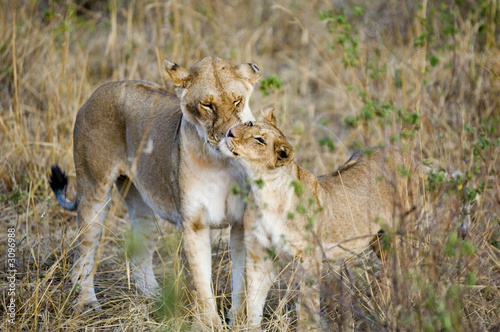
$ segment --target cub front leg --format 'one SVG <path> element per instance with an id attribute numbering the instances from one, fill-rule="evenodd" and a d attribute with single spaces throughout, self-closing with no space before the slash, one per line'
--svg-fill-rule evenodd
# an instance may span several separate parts
<path id="1" fill-rule="evenodd" d="M 251 328 L 258 330 L 262 321 L 263 315 L 263 311 L 268 292 L 274 282 L 273 259 L 270 257 L 267 249 L 259 244 L 257 240 L 250 234 L 246 236 L 246 248 L 247 252 L 246 267 L 247 290 L 246 295 L 247 321 Z"/>
<path id="2" fill-rule="evenodd" d="M 322 269 L 321 268 L 321 254 L 315 255 L 305 255 L 302 259 L 301 266 L 302 270 L 300 274 L 301 278 L 300 283 L 300 293 L 299 300 L 297 304 L 298 322 L 298 331 L 321 331 L 320 320 L 320 286 Z"/>
<path id="3" fill-rule="evenodd" d="M 183 237 L 186 256 L 190 270 L 196 293 L 196 309 L 203 324 L 210 327 L 221 327 L 221 323 L 216 310 L 216 306 L 211 287 L 211 251 L 209 227 L 205 224 L 201 216 L 196 218 L 185 218 Z"/>

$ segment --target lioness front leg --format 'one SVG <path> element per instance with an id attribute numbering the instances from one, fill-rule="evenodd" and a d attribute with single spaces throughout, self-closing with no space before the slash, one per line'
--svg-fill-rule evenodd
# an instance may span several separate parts
<path id="1" fill-rule="evenodd" d="M 243 300 L 244 302 L 245 280 L 245 262 L 246 256 L 244 238 L 244 229 L 242 223 L 235 223 L 231 226 L 230 235 L 230 245 L 231 265 L 232 287 L 232 306 L 228 313 L 228 324 L 232 325 L 238 322 L 243 318 L 244 313 Z"/>
<path id="2" fill-rule="evenodd" d="M 203 324 L 213 327 L 221 327 L 221 323 L 218 315 L 216 311 L 216 304 L 211 289 L 211 251 L 209 227 L 202 222 L 202 217 L 192 218 L 185 217 L 184 224 L 184 232 L 183 236 L 185 252 L 196 293 L 197 310 L 199 314 L 200 319 Z"/>

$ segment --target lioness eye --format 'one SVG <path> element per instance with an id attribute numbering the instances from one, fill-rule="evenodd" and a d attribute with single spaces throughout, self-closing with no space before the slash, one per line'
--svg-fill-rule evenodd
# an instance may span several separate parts
<path id="1" fill-rule="evenodd" d="M 265 142 L 263 138 L 261 137 L 254 137 L 256 141 L 263 145 L 265 145 Z"/>
<path id="2" fill-rule="evenodd" d="M 234 103 L 234 106 L 236 106 L 240 104 L 242 100 L 242 98 L 239 99 L 235 101 L 234 101 L 233 105 Z"/>
<path id="3" fill-rule="evenodd" d="M 200 103 L 201 106 L 206 109 L 210 111 L 213 111 L 213 106 L 210 104 L 206 104 Z"/>

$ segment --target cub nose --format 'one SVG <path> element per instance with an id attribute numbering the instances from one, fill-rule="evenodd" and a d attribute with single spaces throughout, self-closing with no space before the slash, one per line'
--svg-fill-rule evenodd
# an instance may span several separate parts
<path id="1" fill-rule="evenodd" d="M 230 128 L 227 134 L 227 137 L 231 137 L 234 138 L 234 136 L 232 132 L 232 128 L 231 130 Z"/>

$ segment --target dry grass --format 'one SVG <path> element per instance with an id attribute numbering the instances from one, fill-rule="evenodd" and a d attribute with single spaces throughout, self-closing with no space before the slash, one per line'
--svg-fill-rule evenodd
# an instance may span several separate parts
<path id="1" fill-rule="evenodd" d="M 92 330 L 98 331 L 193 330 L 191 300 L 179 253 L 179 234 L 168 226 L 162 226 L 164 236 L 155 257 L 157 277 L 165 280 L 165 304 L 162 308 L 138 295 L 128 273 L 129 269 L 123 245 L 128 225 L 126 213 L 118 198 L 114 197 L 101 247 L 103 254 L 96 278 L 97 292 L 104 310 L 98 313 L 72 313 L 69 276 L 76 232 L 75 214 L 61 210 L 53 199 L 47 181 L 49 166 L 57 162 L 73 176 L 71 132 L 77 110 L 99 85 L 109 80 L 144 79 L 160 83 L 159 66 L 163 57 L 188 67 L 203 56 L 217 55 L 235 64 L 253 61 L 264 71 L 262 83 L 270 83 L 269 75 L 276 75 L 283 83 L 281 87 L 271 86 L 267 97 L 257 89 L 250 103 L 255 112 L 266 106 L 276 106 L 279 124 L 296 148 L 297 161 L 318 175 L 333 170 L 359 147 L 383 143 L 396 144 L 448 171 L 458 170 L 468 175 L 461 181 L 444 181 L 438 173 L 428 180 L 422 206 L 386 225 L 388 256 L 382 263 L 371 257 L 356 257 L 325 276 L 323 294 L 328 330 L 455 331 L 498 331 L 500 327 L 500 202 L 499 179 L 500 68 L 499 1 L 490 0 L 433 3 L 405 1 L 347 1 L 333 5 L 325 1 L 143 1 L 82 1 L 88 5 L 79 7 L 74 1 L 2 1 L 0 16 L 0 225 L 1 278 L 0 331 L 27 331 Z M 295 316 L 292 301 L 296 286 L 286 278 L 272 290 L 266 311 L 270 329 L 280 331 L 293 329 Z M 230 289 L 227 244 L 223 236 L 214 241 L 214 283 L 223 312 L 227 310 Z M 7 228 L 16 229 L 16 315 L 13 324 L 8 323 Z M 458 226 L 467 217 L 461 212 L 465 202 L 471 202 L 471 226 L 465 242 L 456 235 Z"/>

